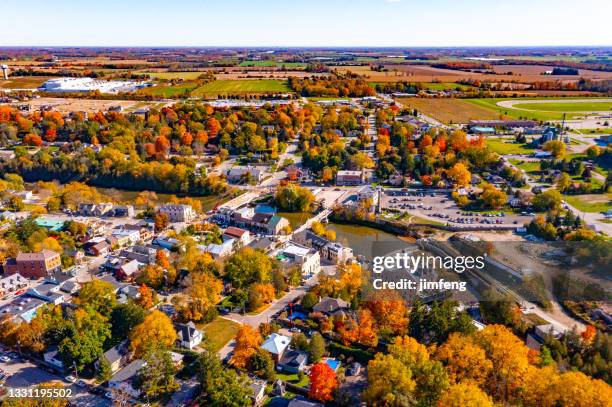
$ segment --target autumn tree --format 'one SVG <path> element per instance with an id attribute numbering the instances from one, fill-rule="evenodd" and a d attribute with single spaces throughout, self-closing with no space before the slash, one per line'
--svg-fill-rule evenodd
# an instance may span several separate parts
<path id="1" fill-rule="evenodd" d="M 310 379 L 310 384 L 308 397 L 321 402 L 326 402 L 333 399 L 333 393 L 339 384 L 336 376 L 336 372 L 325 362 L 319 362 L 312 366 L 309 377 Z"/>
<path id="2" fill-rule="evenodd" d="M 413 399 L 413 393 L 416 387 L 411 370 L 399 360 L 390 355 L 386 355 L 379 353 L 369 362 L 367 371 L 368 377 L 368 385 L 363 395 L 364 401 L 369 405 L 391 406 L 410 405 Z"/>
<path id="3" fill-rule="evenodd" d="M 452 333 L 444 344 L 439 347 L 436 351 L 435 358 L 443 363 L 449 375 L 451 383 L 470 382 L 478 386 L 483 386 L 492 370 L 492 364 L 487 358 L 484 350 L 474 342 L 471 337 L 462 335 L 457 333 Z"/>
<path id="4" fill-rule="evenodd" d="M 90 307 L 104 316 L 109 317 L 113 309 L 116 305 L 115 289 L 111 283 L 99 279 L 95 279 L 90 282 L 84 283 L 75 302 L 82 307 Z"/>
<path id="5" fill-rule="evenodd" d="M 507 196 L 505 192 L 501 190 L 490 184 L 484 184 L 482 194 L 481 192 L 480 198 L 484 206 L 494 209 L 499 209 L 506 205 L 507 201 Z"/>
<path id="6" fill-rule="evenodd" d="M 153 305 L 153 291 L 149 288 L 143 282 L 139 288 L 138 293 L 139 291 L 139 296 L 136 302 L 137 304 L 141 306 L 145 309 L 150 309 Z"/>
<path id="7" fill-rule="evenodd" d="M 450 407 L 493 407 L 494 405 L 490 397 L 477 386 L 470 383 L 459 383 L 450 386 L 441 396 L 438 403 L 439 406 Z"/>
<path id="8" fill-rule="evenodd" d="M 560 160 L 565 156 L 566 152 L 566 144 L 562 141 L 556 140 L 552 140 L 545 143 L 543 147 L 544 151 L 549 151 L 554 158 Z"/>
<path id="9" fill-rule="evenodd" d="M 130 347 L 137 357 L 144 355 L 146 351 L 152 348 L 168 349 L 173 345 L 176 340 L 177 336 L 176 332 L 170 319 L 165 314 L 158 310 L 153 310 L 150 314 L 146 316 L 142 323 L 134 327 L 130 335 Z"/>
<path id="10" fill-rule="evenodd" d="M 210 321 L 216 314 L 215 306 L 221 299 L 221 294 L 223 287 L 222 281 L 211 274 L 206 272 L 196 272 L 190 274 L 186 280 L 187 287 L 185 293 L 186 298 L 181 298 L 179 311 L 183 319 L 188 320 L 199 321 L 203 320 Z"/>
<path id="11" fill-rule="evenodd" d="M 225 265 L 225 272 L 227 277 L 234 287 L 239 288 L 245 288 L 254 283 L 266 283 L 271 281 L 272 265 L 271 259 L 261 251 L 255 250 L 249 247 L 245 247 L 228 258 Z"/>
<path id="12" fill-rule="evenodd" d="M 408 311 L 404 301 L 396 291 L 380 291 L 372 295 L 372 298 L 368 298 L 365 305 L 371 312 L 382 335 L 400 335 L 406 332 L 408 324 Z"/>
<path id="13" fill-rule="evenodd" d="M 165 213 L 156 213 L 153 218 L 154 222 L 155 229 L 157 232 L 162 231 L 169 226 L 169 218 L 167 214 Z"/>
<path id="14" fill-rule="evenodd" d="M 455 187 L 464 187 L 470 184 L 471 180 L 471 173 L 463 163 L 456 163 L 452 168 L 447 171 L 448 177 L 452 180 Z"/>
<path id="15" fill-rule="evenodd" d="M 245 324 L 240 327 L 235 338 L 236 343 L 232 359 L 232 364 L 239 369 L 245 369 L 247 366 L 252 356 L 254 355 L 262 341 L 262 339 L 258 331 Z"/>

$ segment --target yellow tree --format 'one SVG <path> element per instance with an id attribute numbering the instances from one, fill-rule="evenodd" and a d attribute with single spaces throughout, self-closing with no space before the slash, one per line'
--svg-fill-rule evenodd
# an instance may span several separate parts
<path id="1" fill-rule="evenodd" d="M 479 386 L 482 386 L 491 372 L 492 364 L 487 358 L 485 352 L 481 347 L 474 343 L 470 337 L 464 336 L 457 333 L 452 333 L 444 344 L 438 348 L 435 355 L 436 359 L 444 363 L 450 379 L 451 383 L 466 382 L 471 382 Z"/>
<path id="2" fill-rule="evenodd" d="M 254 355 L 262 341 L 262 339 L 258 331 L 248 325 L 242 325 L 236 335 L 235 339 L 236 343 L 233 356 L 232 357 L 232 364 L 239 369 L 245 369 L 252 355 Z"/>
<path id="3" fill-rule="evenodd" d="M 221 280 L 215 277 L 211 273 L 205 272 L 196 272 L 190 274 L 187 280 L 187 288 L 185 293 L 187 298 L 180 311 L 184 318 L 190 320 L 199 321 L 203 319 L 208 313 L 221 299 L 221 292 L 223 288 L 223 284 Z"/>
<path id="4" fill-rule="evenodd" d="M 455 187 L 464 187 L 468 185 L 471 181 L 471 173 L 463 163 L 457 163 L 447 171 L 447 176 L 452 180 Z"/>
<path id="5" fill-rule="evenodd" d="M 494 405 L 490 397 L 478 387 L 476 385 L 469 383 L 459 383 L 450 386 L 441 396 L 438 403 L 438 406 L 443 407 L 493 407 Z"/>
<path id="6" fill-rule="evenodd" d="M 413 379 L 411 370 L 399 360 L 390 355 L 385 355 L 379 353 L 368 363 L 368 386 L 363 394 L 363 398 L 367 405 L 376 406 L 397 406 L 407 404 L 412 398 L 413 393 L 416 387 L 416 383 Z"/>
<path id="7" fill-rule="evenodd" d="M 150 314 L 146 316 L 142 323 L 134 327 L 130 335 L 130 349 L 134 352 L 136 357 L 141 357 L 149 348 L 156 347 L 169 349 L 177 339 L 177 335 L 171 320 L 165 314 L 158 310 L 154 310 Z"/>

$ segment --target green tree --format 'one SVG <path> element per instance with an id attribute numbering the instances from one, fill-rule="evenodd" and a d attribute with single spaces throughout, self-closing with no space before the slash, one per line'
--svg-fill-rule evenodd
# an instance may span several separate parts
<path id="1" fill-rule="evenodd" d="M 273 266 L 271 260 L 266 254 L 261 251 L 246 247 L 229 257 L 225 265 L 226 276 L 231 282 L 234 287 L 239 288 L 245 288 L 254 283 L 267 283 L 271 281 L 272 271 Z"/>
<path id="2" fill-rule="evenodd" d="M 96 379 L 98 383 L 103 383 L 107 381 L 111 378 L 113 373 L 111 365 L 109 361 L 103 356 L 101 356 L 98 363 Z"/>
<path id="3" fill-rule="evenodd" d="M 110 320 L 112 328 L 112 340 L 115 345 L 123 340 L 124 340 L 134 327 L 142 322 L 146 315 L 146 310 L 134 302 L 130 301 L 119 305 L 113 309 Z"/>
<path id="4" fill-rule="evenodd" d="M 277 206 L 283 210 L 290 211 L 297 211 L 304 212 L 310 210 L 311 205 L 314 201 L 314 196 L 308 189 L 292 184 L 278 187 L 275 197 Z"/>
<path id="5" fill-rule="evenodd" d="M 141 382 L 141 388 L 149 397 L 155 397 L 172 392 L 179 387 L 175 380 L 176 369 L 173 362 L 169 351 L 157 348 L 152 348 L 147 351 L 143 357 L 146 364 L 139 373 L 139 378 Z"/>
<path id="6" fill-rule="evenodd" d="M 309 292 L 304 295 L 304 296 L 301 301 L 301 305 L 304 309 L 308 310 L 312 310 L 313 306 L 317 304 L 318 302 L 318 298 L 313 292 Z"/>
<path id="7" fill-rule="evenodd" d="M 542 211 L 555 210 L 559 209 L 561 204 L 562 198 L 560 193 L 555 189 L 549 189 L 533 197 L 532 201 L 532 205 L 536 211 Z"/>
<path id="8" fill-rule="evenodd" d="M 321 360 L 325 353 L 326 346 L 325 341 L 321 334 L 316 331 L 312 336 L 309 347 L 309 351 L 312 363 L 316 363 Z"/>
<path id="9" fill-rule="evenodd" d="M 251 406 L 251 401 L 250 397 L 252 392 L 249 386 L 250 382 L 246 376 L 239 376 L 234 369 L 224 369 L 215 353 L 210 351 L 206 351 L 201 354 L 199 361 L 200 369 L 200 377 L 205 405 L 215 407 L 247 407 Z"/>
<path id="10" fill-rule="evenodd" d="M 106 317 L 110 316 L 111 313 L 116 304 L 115 290 L 112 284 L 108 282 L 96 279 L 95 279 L 90 282 L 85 283 L 79 292 L 79 296 L 75 302 L 82 307 L 89 307 Z"/>
<path id="11" fill-rule="evenodd" d="M 106 317 L 97 312 L 93 309 L 89 307 L 85 309 L 77 309 L 68 327 L 68 331 L 67 335 L 61 342 L 59 346 L 59 351 L 66 366 L 71 366 L 74 362 L 80 370 L 87 365 L 94 362 L 102 354 L 104 350 L 103 346 L 106 340 L 111 337 L 111 328 Z"/>

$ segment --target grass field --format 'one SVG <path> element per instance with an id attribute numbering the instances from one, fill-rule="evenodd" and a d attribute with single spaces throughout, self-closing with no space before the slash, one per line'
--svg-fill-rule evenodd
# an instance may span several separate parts
<path id="1" fill-rule="evenodd" d="M 34 89 L 40 87 L 43 83 L 52 78 L 53 77 L 37 76 L 28 76 L 24 77 L 9 77 L 9 80 L 0 79 L 0 88 L 5 89 Z"/>
<path id="2" fill-rule="evenodd" d="M 307 65 L 306 63 L 298 62 L 286 62 L 271 60 L 260 60 L 254 61 L 249 60 L 243 61 L 238 66 L 245 67 L 278 67 L 282 66 L 295 68 L 298 67 L 306 67 Z"/>
<path id="3" fill-rule="evenodd" d="M 512 142 L 509 143 L 502 140 L 491 138 L 487 138 L 487 146 L 493 151 L 499 154 L 505 155 L 508 154 L 529 154 L 533 153 L 534 149 L 529 147 L 525 144 L 520 144 Z"/>
<path id="4" fill-rule="evenodd" d="M 204 332 L 205 339 L 211 350 L 217 352 L 221 349 L 232 339 L 233 339 L 238 331 L 240 325 L 238 323 L 219 317 L 218 317 L 210 323 L 199 326 Z"/>
<path id="5" fill-rule="evenodd" d="M 589 195 L 564 195 L 564 200 L 571 205 L 580 211 L 585 212 L 590 212 L 594 213 L 603 212 L 612 209 L 612 194 L 591 194 Z"/>
<path id="6" fill-rule="evenodd" d="M 514 165 L 519 168 L 523 170 L 528 174 L 536 174 L 540 172 L 540 163 L 538 162 L 527 161 L 523 161 L 515 159 L 510 159 L 509 161 Z"/>
<path id="7" fill-rule="evenodd" d="M 524 103 L 514 104 L 513 107 L 519 109 L 523 109 L 536 111 L 551 112 L 589 112 L 608 111 L 612 109 L 612 102 L 599 102 L 595 101 L 591 102 L 577 102 L 573 103 L 568 101 L 568 102 L 533 103 Z"/>
<path id="8" fill-rule="evenodd" d="M 155 96 L 167 97 L 166 98 L 179 96 L 184 94 L 197 88 L 197 84 L 193 82 L 186 82 L 172 86 L 155 86 L 143 89 L 138 92 Z"/>
<path id="9" fill-rule="evenodd" d="M 161 79 L 173 79 L 182 78 L 186 80 L 193 80 L 197 79 L 201 75 L 206 72 L 142 72 L 145 74 L 149 74 L 152 78 Z"/>
<path id="10" fill-rule="evenodd" d="M 500 119 L 500 114 L 490 108 L 478 106 L 472 103 L 467 99 L 441 98 L 401 98 L 397 100 L 411 109 L 415 109 L 444 123 L 465 123 L 471 120 Z"/>
<path id="11" fill-rule="evenodd" d="M 280 92 L 289 92 L 291 91 L 286 81 L 264 79 L 266 80 L 219 80 L 208 83 L 199 87 L 192 92 L 192 96 L 214 96 L 218 94 L 255 93 Z"/>

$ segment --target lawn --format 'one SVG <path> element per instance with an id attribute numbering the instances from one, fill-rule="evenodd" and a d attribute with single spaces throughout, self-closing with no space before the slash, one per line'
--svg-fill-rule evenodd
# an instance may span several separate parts
<path id="1" fill-rule="evenodd" d="M 154 96 L 160 96 L 166 98 L 175 97 L 188 94 L 187 93 L 197 88 L 197 83 L 193 82 L 185 82 L 172 86 L 155 86 L 143 89 L 139 91 L 139 93 L 146 94 Z"/>
<path id="2" fill-rule="evenodd" d="M 529 147 L 525 144 L 521 144 L 513 142 L 509 143 L 503 141 L 498 139 L 487 138 L 486 142 L 488 147 L 493 151 L 497 153 L 502 155 L 513 154 L 530 154 L 534 152 L 534 149 Z"/>
<path id="3" fill-rule="evenodd" d="M 510 159 L 509 161 L 514 165 L 529 174 L 535 174 L 540 172 L 540 163 L 536 161 L 525 161 L 514 159 Z"/>
<path id="4" fill-rule="evenodd" d="M 198 326 L 204 333 L 206 342 L 211 350 L 217 352 L 225 346 L 230 340 L 234 338 L 239 329 L 240 324 L 221 317 L 218 317 L 210 323 Z"/>
<path id="5" fill-rule="evenodd" d="M 276 373 L 277 378 L 278 378 L 284 381 L 300 387 L 305 387 L 308 385 L 309 381 L 308 375 L 304 374 L 304 377 L 300 381 L 297 374 L 293 373 Z"/>
<path id="6" fill-rule="evenodd" d="M 34 89 L 39 87 L 45 82 L 50 79 L 53 79 L 53 77 L 38 76 L 27 76 L 25 77 L 11 77 L 7 80 L 0 79 L 0 88 L 5 89 Z"/>
<path id="7" fill-rule="evenodd" d="M 471 120 L 492 120 L 502 118 L 498 112 L 487 107 L 482 107 L 472 103 L 470 99 L 440 98 L 401 98 L 397 100 L 411 109 L 416 109 L 424 114 L 432 117 L 444 123 L 466 123 Z"/>
<path id="8" fill-rule="evenodd" d="M 565 195 L 564 199 L 566 202 L 580 211 L 585 212 L 591 212 L 593 213 L 604 212 L 612 208 L 612 195 L 608 194 L 591 194 L 587 195 Z"/>
<path id="9" fill-rule="evenodd" d="M 272 80 L 267 79 L 263 80 L 218 80 L 203 85 L 199 87 L 192 92 L 192 96 L 215 96 L 219 94 L 254 93 L 283 92 L 290 92 L 287 82 L 283 80 Z"/>

